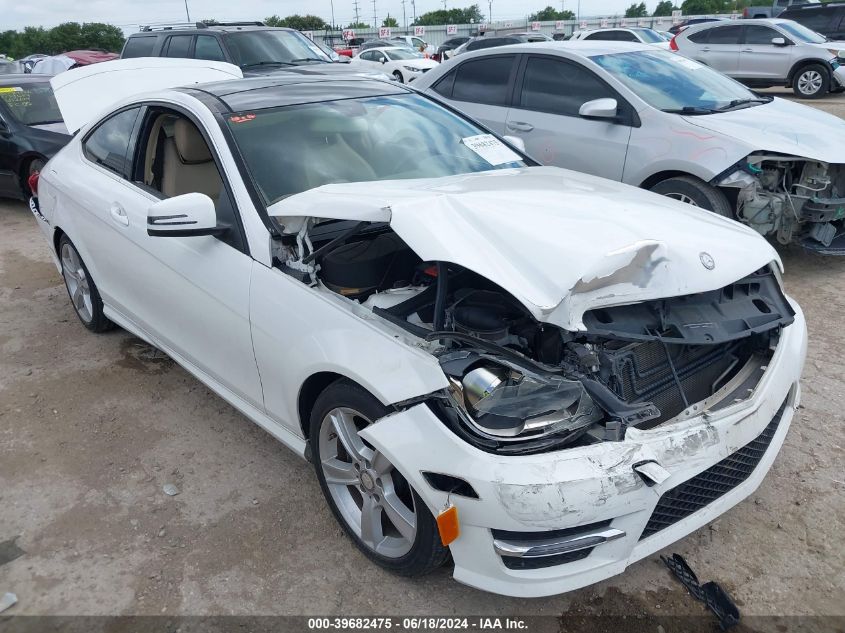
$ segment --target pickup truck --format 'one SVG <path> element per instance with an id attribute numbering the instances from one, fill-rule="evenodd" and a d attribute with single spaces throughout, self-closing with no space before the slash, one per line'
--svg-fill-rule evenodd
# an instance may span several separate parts
<path id="1" fill-rule="evenodd" d="M 767 5 L 751 6 L 744 8 L 743 13 L 743 18 L 772 18 L 777 17 L 785 10 L 789 7 L 800 5 L 816 4 L 820 4 L 819 0 L 773 0 L 772 4 Z"/>

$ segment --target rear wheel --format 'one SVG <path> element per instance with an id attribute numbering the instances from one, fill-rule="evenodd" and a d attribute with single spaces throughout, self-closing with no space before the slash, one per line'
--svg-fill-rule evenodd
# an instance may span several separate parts
<path id="1" fill-rule="evenodd" d="M 97 287 L 74 245 L 64 234 L 59 240 L 59 255 L 63 276 L 72 305 L 78 317 L 85 327 L 95 333 L 105 332 L 114 328 L 115 324 L 106 317 L 103 312 L 103 303 L 99 294 Z"/>
<path id="2" fill-rule="evenodd" d="M 317 399 L 310 417 L 310 439 L 318 480 L 331 510 L 345 531 L 365 555 L 380 566 L 401 575 L 416 576 L 424 574 L 442 565 L 448 557 L 448 549 L 441 544 L 435 520 L 419 496 L 402 475 L 385 456 L 362 439 L 358 432 L 391 411 L 360 386 L 341 379 L 329 386 Z"/>
<path id="3" fill-rule="evenodd" d="M 793 79 L 792 85 L 794 93 L 801 98 L 815 99 L 822 97 L 827 94 L 830 86 L 830 77 L 825 67 L 820 64 L 810 64 L 799 69 L 796 73 Z"/>
<path id="4" fill-rule="evenodd" d="M 699 179 L 691 176 L 680 176 L 661 181 L 652 187 L 651 191 L 704 209 L 725 217 L 734 218 L 733 211 L 727 198 L 723 192 Z"/>

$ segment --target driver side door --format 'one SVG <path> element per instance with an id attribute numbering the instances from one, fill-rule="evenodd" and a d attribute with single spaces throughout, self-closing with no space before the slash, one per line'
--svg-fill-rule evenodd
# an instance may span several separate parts
<path id="1" fill-rule="evenodd" d="M 119 198 L 111 199 L 109 190 L 99 205 L 109 209 L 105 216 L 108 235 L 101 236 L 100 245 L 109 256 L 99 264 L 110 267 L 110 291 L 118 298 L 120 315 L 178 356 L 203 379 L 211 379 L 251 405 L 263 410 L 263 394 L 253 352 L 248 309 L 252 265 L 231 191 L 210 137 L 197 118 L 186 112 L 162 107 L 147 107 L 140 112 L 134 140 L 127 155 L 127 169 Z M 190 192 L 207 194 L 215 203 L 218 223 L 231 227 L 224 236 L 156 237 L 148 235 L 148 215 L 158 202 Z"/>

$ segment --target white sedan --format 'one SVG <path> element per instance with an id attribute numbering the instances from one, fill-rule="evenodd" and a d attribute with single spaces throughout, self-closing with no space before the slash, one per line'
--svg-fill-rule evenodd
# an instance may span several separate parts
<path id="1" fill-rule="evenodd" d="M 398 46 L 367 49 L 353 57 L 351 63 L 374 71 L 380 71 L 402 83 L 410 83 L 429 70 L 438 66 L 438 62 L 425 57 L 421 54 L 407 48 Z"/>
<path id="2" fill-rule="evenodd" d="M 52 81 L 73 138 L 41 172 L 32 206 L 82 325 L 96 333 L 119 325 L 165 351 L 203 383 L 312 464 L 327 503 L 352 542 L 376 564 L 403 575 L 420 575 L 452 559 L 457 581 L 512 596 L 539 596 L 568 591 L 609 577 L 712 520 L 755 491 L 777 456 L 799 402 L 799 380 L 806 350 L 806 328 L 800 308 L 783 294 L 779 256 L 762 237 L 737 223 L 623 184 L 535 163 L 480 126 L 395 82 L 286 74 L 197 85 L 191 82 L 238 77 L 238 68 L 217 62 L 138 58 L 70 71 Z M 101 113 L 90 112 L 93 93 L 103 102 L 120 99 Z M 153 91 L 132 95 L 138 85 Z"/>
<path id="3" fill-rule="evenodd" d="M 515 46 L 471 52 L 417 80 L 415 88 L 438 97 L 501 134 L 513 134 L 522 138 L 528 153 L 544 164 L 574 169 L 641 187 L 737 220 L 784 244 L 792 242 L 822 254 L 845 255 L 845 121 L 816 109 L 758 93 L 695 60 L 645 45 L 603 41 L 570 41 Z"/>
<path id="4" fill-rule="evenodd" d="M 615 27 L 611 28 L 601 28 L 577 31 L 573 35 L 571 40 L 607 41 L 640 43 L 651 45 L 655 47 L 670 50 L 669 41 L 658 32 L 650 28 L 640 27 Z"/>

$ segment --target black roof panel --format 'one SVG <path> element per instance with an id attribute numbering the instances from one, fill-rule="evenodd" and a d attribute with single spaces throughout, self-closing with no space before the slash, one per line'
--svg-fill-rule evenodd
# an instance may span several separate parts
<path id="1" fill-rule="evenodd" d="M 183 88 L 184 91 L 198 90 L 219 97 L 233 112 L 331 100 L 409 93 L 414 92 L 394 82 L 352 77 L 340 79 L 328 76 L 306 75 L 291 72 L 269 76 L 209 83 L 194 87 Z"/>

